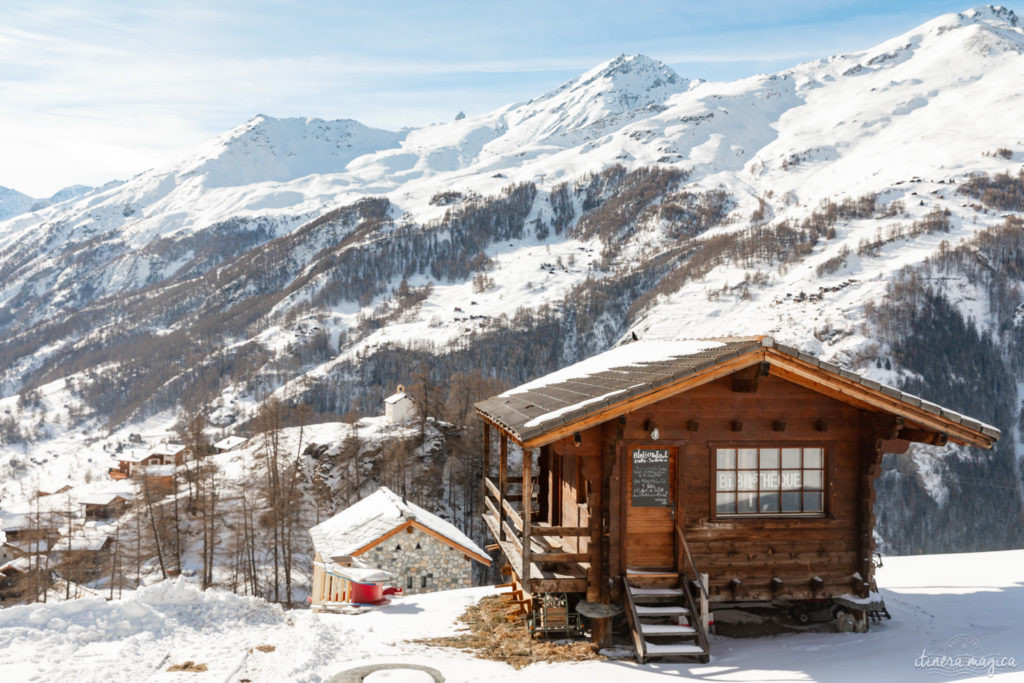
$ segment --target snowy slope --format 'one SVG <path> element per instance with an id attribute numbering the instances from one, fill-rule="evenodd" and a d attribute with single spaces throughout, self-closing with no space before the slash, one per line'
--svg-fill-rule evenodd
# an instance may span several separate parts
<path id="1" fill-rule="evenodd" d="M 25 212 L 29 210 L 35 200 L 31 197 L 15 190 L 4 187 L 0 187 L 0 221 L 1 221 Z"/>
<path id="2" fill-rule="evenodd" d="M 184 676 L 196 681 L 322 681 L 354 667 L 380 663 L 428 665 L 440 671 L 447 681 L 546 681 L 587 680 L 595 683 L 637 681 L 726 679 L 730 681 L 861 681 L 868 677 L 880 680 L 932 681 L 942 677 L 922 655 L 972 655 L 983 659 L 981 666 L 955 666 L 943 672 L 960 680 L 987 680 L 992 673 L 992 680 L 1018 680 L 1022 673 L 1018 617 L 1024 605 L 1018 570 L 1024 551 L 993 553 L 887 558 L 878 580 L 893 619 L 874 626 L 865 634 L 805 633 L 759 638 L 733 639 L 711 636 L 712 659 L 709 665 L 661 662 L 640 666 L 629 659 L 533 665 L 517 671 L 504 663 L 479 659 L 458 650 L 433 647 L 410 641 L 455 634 L 462 610 L 494 590 L 486 587 L 397 598 L 391 605 L 359 615 L 314 614 L 307 610 L 286 611 L 262 601 L 213 590 L 202 592 L 182 581 L 160 583 L 108 603 L 101 597 L 66 602 L 14 607 L 0 611 L 0 665 L 9 681 L 74 680 L 78 681 L 179 680 Z M 188 661 L 208 667 L 204 673 L 168 673 L 168 667 Z M 421 680 L 409 672 L 394 672 L 386 680 Z"/>

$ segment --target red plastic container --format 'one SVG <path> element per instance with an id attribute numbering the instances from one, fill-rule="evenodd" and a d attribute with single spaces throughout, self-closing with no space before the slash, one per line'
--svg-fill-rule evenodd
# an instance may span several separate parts
<path id="1" fill-rule="evenodd" d="M 352 593 L 351 602 L 359 604 L 374 604 L 383 601 L 383 585 L 375 583 L 362 583 L 352 582 Z"/>

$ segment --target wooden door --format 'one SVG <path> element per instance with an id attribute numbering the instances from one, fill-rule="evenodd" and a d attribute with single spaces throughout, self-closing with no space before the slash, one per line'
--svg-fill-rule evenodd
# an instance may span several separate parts
<path id="1" fill-rule="evenodd" d="M 674 530 L 676 499 L 676 474 L 677 448 L 672 446 L 627 444 L 624 453 L 625 482 L 622 507 L 625 518 L 625 532 L 623 536 L 623 554 L 626 568 L 675 568 Z"/>

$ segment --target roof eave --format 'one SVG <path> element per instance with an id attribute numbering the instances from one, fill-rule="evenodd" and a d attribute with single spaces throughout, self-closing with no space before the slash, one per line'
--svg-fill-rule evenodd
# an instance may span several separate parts
<path id="1" fill-rule="evenodd" d="M 532 431 L 521 434 L 516 434 L 506 427 L 498 426 L 516 438 L 521 444 L 523 448 L 530 449 L 548 445 L 572 434 L 665 399 L 670 396 L 681 393 L 716 380 L 762 361 L 764 357 L 765 347 L 757 347 L 716 364 L 713 364 L 634 396 L 629 396 L 604 406 L 596 411 L 588 411 L 572 419 L 561 419 L 546 427 L 539 427 L 535 435 Z"/>
<path id="2" fill-rule="evenodd" d="M 780 367 L 810 384 L 828 388 L 838 394 L 837 401 L 847 397 L 848 402 L 856 402 L 911 421 L 925 428 L 947 436 L 948 440 L 958 444 L 991 449 L 1001 435 L 1000 431 L 969 418 L 958 422 L 954 418 L 955 414 L 935 404 L 908 396 L 899 391 L 862 378 L 850 372 L 834 373 L 819 361 L 805 354 L 793 355 L 781 350 L 768 349 L 766 359 L 772 364 L 772 368 Z M 963 422 L 970 422 L 979 426 L 976 430 Z M 794 377 L 786 376 L 791 382 Z"/>

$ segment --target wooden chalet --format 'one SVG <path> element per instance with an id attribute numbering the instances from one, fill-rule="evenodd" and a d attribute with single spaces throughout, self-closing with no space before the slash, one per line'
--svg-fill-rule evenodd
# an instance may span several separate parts
<path id="1" fill-rule="evenodd" d="M 26 557 L 19 557 L 13 560 L 0 562 L 0 603 L 20 599 L 25 595 L 29 587 L 28 580 L 32 566 L 30 558 Z"/>
<path id="2" fill-rule="evenodd" d="M 1000 435 L 999 430 L 945 408 L 862 377 L 763 337 L 702 340 L 634 341 L 476 404 L 484 424 L 485 522 L 503 552 L 527 610 L 538 595 L 552 593 L 581 594 L 579 612 L 592 618 L 594 639 L 607 641 L 610 616 L 625 610 L 640 660 L 656 656 L 695 656 L 706 662 L 709 651 L 706 630 L 709 608 L 752 601 L 797 601 L 817 607 L 841 604 L 851 627 L 866 628 L 873 585 L 874 484 L 884 453 L 903 453 L 912 442 L 941 446 L 948 443 L 991 448 Z"/>
<path id="3" fill-rule="evenodd" d="M 116 517 L 123 513 L 128 506 L 133 495 L 123 492 L 95 492 L 80 497 L 79 502 L 83 507 L 84 519 L 89 520 L 104 520 Z"/>
<path id="4" fill-rule="evenodd" d="M 180 465 L 184 462 L 186 447 L 179 444 L 164 444 L 150 448 L 134 448 L 115 456 L 117 467 L 108 468 L 108 475 L 114 480 L 134 477 L 152 466 L 171 465 Z"/>

